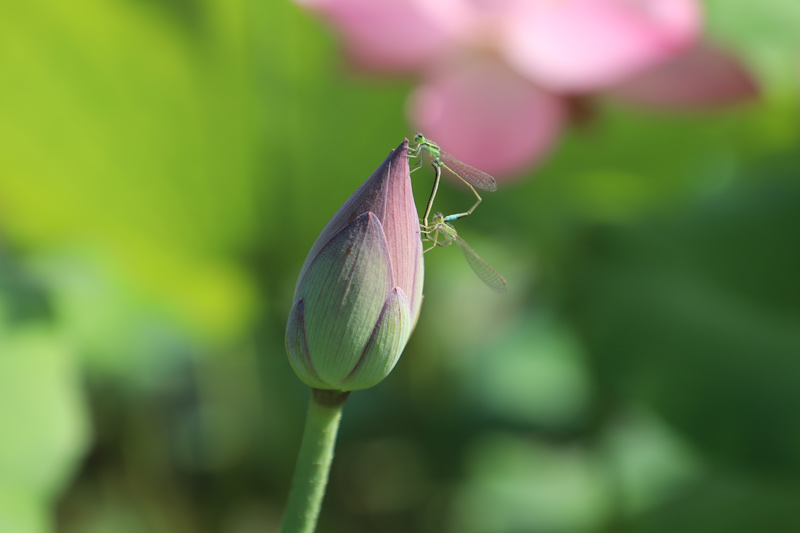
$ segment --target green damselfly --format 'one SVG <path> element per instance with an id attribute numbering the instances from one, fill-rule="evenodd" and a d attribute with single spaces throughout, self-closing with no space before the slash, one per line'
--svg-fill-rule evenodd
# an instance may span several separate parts
<path id="1" fill-rule="evenodd" d="M 470 266 L 480 279 L 489 287 L 496 292 L 504 294 L 507 290 L 507 286 L 503 277 L 474 251 L 458 234 L 456 230 L 449 222 L 458 218 L 458 215 L 444 216 L 440 213 L 435 213 L 431 225 L 422 226 L 421 232 L 425 235 L 424 239 L 433 243 L 424 251 L 426 252 L 437 246 L 447 246 L 454 243 L 460 248 Z"/>
<path id="2" fill-rule="evenodd" d="M 428 152 L 432 165 L 436 172 L 433 188 L 427 204 L 423 219 L 424 226 L 428 227 L 428 220 L 438 188 L 442 169 L 447 171 L 467 185 L 477 198 L 475 204 L 467 211 L 446 217 L 447 221 L 455 220 L 462 217 L 470 215 L 482 200 L 475 188 L 490 191 L 495 191 L 497 187 L 496 181 L 492 176 L 461 161 L 454 156 L 444 151 L 434 142 L 418 132 L 414 138 L 414 144 L 409 149 L 409 156 L 417 158 L 416 166 L 410 171 L 413 172 L 422 166 L 424 153 Z"/>

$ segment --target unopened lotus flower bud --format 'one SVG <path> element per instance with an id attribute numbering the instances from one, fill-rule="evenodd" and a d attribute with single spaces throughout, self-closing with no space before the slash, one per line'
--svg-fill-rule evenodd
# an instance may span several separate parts
<path id="1" fill-rule="evenodd" d="M 314 243 L 301 269 L 286 332 L 286 342 L 290 363 L 302 381 L 313 388 L 348 391 L 369 388 L 384 379 L 396 364 L 416 323 L 420 311 L 424 270 L 418 218 L 411 187 L 408 159 L 408 141 L 404 140 L 337 212 Z"/>

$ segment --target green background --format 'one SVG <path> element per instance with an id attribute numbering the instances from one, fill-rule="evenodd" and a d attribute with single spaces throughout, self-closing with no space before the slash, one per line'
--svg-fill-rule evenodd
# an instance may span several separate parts
<path id="1" fill-rule="evenodd" d="M 332 214 L 400 141 L 414 132 L 403 111 L 414 80 L 378 78 L 352 72 L 340 56 L 335 36 L 322 22 L 289 3 L 210 0 L 86 0 L 78 2 L 2 1 L 0 51 L 0 532 L 271 532 L 280 522 L 309 394 L 290 369 L 282 340 L 297 273 L 311 244 Z M 792 532 L 800 530 L 800 100 L 800 9 L 793 0 L 705 1 L 708 36 L 738 52 L 762 84 L 761 100 L 732 110 L 682 114 L 635 111 L 616 102 L 597 98 L 592 122 L 568 132 L 543 166 L 516 181 L 503 183 L 458 230 L 508 280 L 509 294 L 496 295 L 480 284 L 454 247 L 426 254 L 425 298 L 419 323 L 395 371 L 375 389 L 353 393 L 346 407 L 319 532 Z M 446 183 L 437 201 L 445 212 L 471 203 L 469 192 Z M 418 205 L 425 200 L 431 181 L 415 173 Z"/>

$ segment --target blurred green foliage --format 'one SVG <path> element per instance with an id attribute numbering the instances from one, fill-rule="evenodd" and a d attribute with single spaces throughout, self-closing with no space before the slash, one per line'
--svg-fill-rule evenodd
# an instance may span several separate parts
<path id="1" fill-rule="evenodd" d="M 403 113 L 410 80 L 371 79 L 349 73 L 324 26 L 290 3 L 207 0 L 48 2 L 4 2 L 0 26 L 0 481 L 0 531 L 131 532 L 270 531 L 281 519 L 308 396 L 285 360 L 283 333 L 297 272 L 313 240 L 335 210 L 410 130 Z M 376 389 L 353 394 L 347 406 L 319 531 L 598 532 L 797 531 L 800 526 L 800 282 L 800 112 L 800 14 L 791 0 L 735 3 L 707 1 L 710 33 L 746 58 L 762 80 L 764 99 L 746 108 L 690 116 L 649 114 L 598 101 L 592 122 L 571 132 L 544 167 L 491 195 L 459 230 L 508 280 L 510 294 L 497 297 L 480 284 L 455 249 L 426 254 L 426 296 L 419 325 L 395 372 Z M 447 184 L 438 197 L 444 211 L 470 202 L 468 193 Z M 431 184 L 415 173 L 420 204 Z"/>

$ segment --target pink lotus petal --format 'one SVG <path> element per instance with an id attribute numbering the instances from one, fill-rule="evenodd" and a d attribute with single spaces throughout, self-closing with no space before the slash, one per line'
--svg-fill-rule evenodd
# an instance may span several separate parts
<path id="1" fill-rule="evenodd" d="M 414 0 L 295 0 L 318 13 L 341 31 L 347 55 L 359 66 L 370 70 L 387 71 L 406 71 L 415 69 L 439 53 L 447 45 L 447 38 L 437 26 L 430 23 L 428 18 L 416 8 Z"/>
<path id="2" fill-rule="evenodd" d="M 701 43 L 682 55 L 650 69 L 612 89 L 611 94 L 632 103 L 644 106 L 677 110 L 724 107 L 752 99 L 758 95 L 758 88 L 755 79 L 740 61 L 731 54 Z"/>
<path id="3" fill-rule="evenodd" d="M 498 36 L 504 29 L 509 19 L 516 17 L 530 0 L 414 0 L 420 12 L 424 14 L 432 24 L 436 25 L 454 41 L 470 48 L 496 48 L 496 43 Z"/>
<path id="4" fill-rule="evenodd" d="M 538 88 L 497 62 L 485 61 L 464 67 L 437 71 L 412 95 L 410 110 L 413 122 L 425 136 L 429 136 L 444 149 L 465 162 L 501 179 L 526 169 L 549 151 L 560 134 L 565 122 L 565 108 L 560 98 Z"/>
<path id="5" fill-rule="evenodd" d="M 532 0 L 525 14 L 511 19 L 503 44 L 504 56 L 522 73 L 549 89 L 567 92 L 587 92 L 607 87 L 644 68 L 680 52 L 696 38 L 699 28 L 701 15 L 696 0 Z"/>

